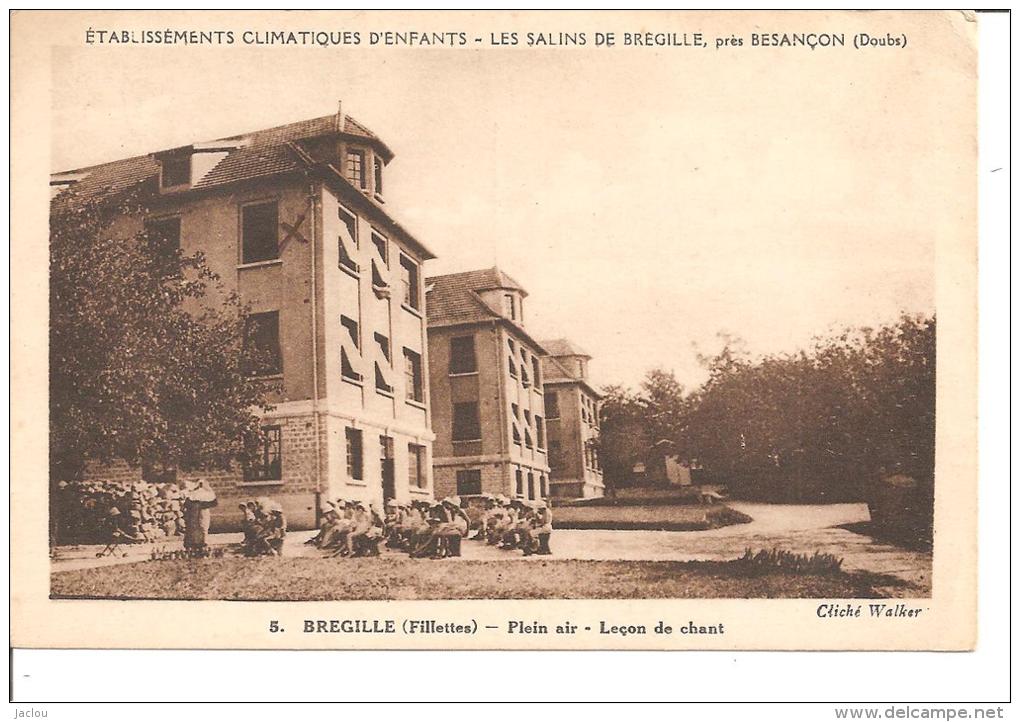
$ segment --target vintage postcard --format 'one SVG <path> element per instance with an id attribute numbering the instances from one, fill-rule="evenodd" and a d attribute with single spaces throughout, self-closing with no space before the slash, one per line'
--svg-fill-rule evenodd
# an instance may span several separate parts
<path id="1" fill-rule="evenodd" d="M 372 649 L 972 649 L 976 642 L 977 37 L 981 19 L 970 12 L 74 12 L 18 12 L 12 18 L 12 646 L 21 647 Z"/>

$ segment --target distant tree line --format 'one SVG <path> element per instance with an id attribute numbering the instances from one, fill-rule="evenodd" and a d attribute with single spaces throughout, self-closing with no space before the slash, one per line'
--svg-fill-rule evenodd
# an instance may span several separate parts
<path id="1" fill-rule="evenodd" d="M 606 388 L 602 412 L 601 456 L 608 485 L 627 483 L 637 462 L 660 469 L 663 457 L 673 456 L 695 468 L 704 481 L 725 484 L 735 497 L 776 501 L 841 501 L 866 499 L 869 484 L 887 476 L 909 477 L 930 490 L 934 474 L 936 318 L 904 315 L 895 323 L 875 329 L 854 329 L 817 341 L 810 350 L 752 358 L 731 338 L 716 355 L 702 359 L 709 377 L 698 389 L 686 391 L 671 372 L 650 370 L 637 392 L 617 385 Z"/>

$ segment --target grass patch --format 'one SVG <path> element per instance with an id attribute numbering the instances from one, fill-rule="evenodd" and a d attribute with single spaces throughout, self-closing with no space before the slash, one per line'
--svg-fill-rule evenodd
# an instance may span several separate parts
<path id="1" fill-rule="evenodd" d="M 840 574 L 843 560 L 831 554 L 816 552 L 812 555 L 792 552 L 775 548 L 768 550 L 763 549 L 755 553 L 749 547 L 742 557 L 733 562 L 751 575 L 772 573 L 777 571 L 791 574 L 836 575 Z"/>
<path id="2" fill-rule="evenodd" d="M 557 507 L 610 507 L 676 505 L 695 505 L 699 503 L 700 488 L 695 487 L 685 487 L 681 488 L 641 490 L 641 494 L 621 490 L 613 497 L 606 496 L 555 502 Z"/>
<path id="3" fill-rule="evenodd" d="M 435 561 L 398 558 L 355 559 L 283 558 L 234 558 L 152 561 L 51 574 L 52 598 L 95 598 L 188 600 L 291 601 L 459 599 L 832 598 L 871 598 L 882 596 L 865 576 L 842 573 L 817 575 L 775 570 L 751 573 L 740 561 L 719 562 L 536 560 L 508 560 L 504 562 L 451 560 Z"/>
<path id="4" fill-rule="evenodd" d="M 567 529 L 655 530 L 668 531 L 697 531 L 750 522 L 752 518 L 723 504 L 705 505 L 682 505 L 643 504 L 620 506 L 575 506 L 554 508 L 554 528 Z"/>

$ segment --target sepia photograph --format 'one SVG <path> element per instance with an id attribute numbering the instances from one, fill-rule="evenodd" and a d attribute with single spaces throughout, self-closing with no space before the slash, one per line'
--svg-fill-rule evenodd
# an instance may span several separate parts
<path id="1" fill-rule="evenodd" d="M 614 223 L 598 211 L 573 238 L 557 238 L 554 269 L 532 261 L 549 307 L 500 266 L 429 275 L 436 253 L 396 219 L 401 208 L 383 195 L 394 151 L 340 103 L 334 114 L 54 174 L 51 237 L 50 427 L 54 597 L 227 599 L 709 597 L 914 597 L 930 595 L 936 366 L 931 243 L 924 237 L 904 238 L 895 249 L 867 238 L 853 266 L 838 267 L 850 237 L 756 238 L 758 243 L 789 243 L 818 262 L 776 298 L 750 297 L 726 314 L 773 315 L 774 328 L 747 325 L 769 351 L 757 356 L 743 337 L 692 337 L 680 315 L 665 309 L 624 326 L 580 322 L 557 307 L 555 277 L 565 277 L 564 257 L 583 256 Z M 697 288 L 724 286 L 736 249 L 722 247 L 707 257 L 690 285 L 638 258 L 619 269 L 636 280 L 658 276 L 677 306 L 698 314 Z M 633 354 L 650 322 L 687 340 L 682 381 L 663 355 Z M 832 317 L 811 308 L 809 320 L 781 321 L 784 305 L 826 282 L 834 283 Z M 590 294 L 611 279 L 588 274 L 562 306 L 597 312 L 615 293 Z M 546 338 L 546 331 L 585 329 L 584 342 L 606 351 L 619 376 L 589 373 L 601 360 L 569 337 Z M 696 213 L 664 202 L 651 227 Z M 526 162 L 503 170 L 517 187 L 534 173 Z M 638 203 L 645 189 L 620 185 L 621 203 Z M 656 303 L 624 280 L 635 306 Z M 783 349 L 793 325 L 805 334 Z M 703 147 L 695 163 L 718 164 Z M 819 205 L 807 202 L 800 213 L 813 218 Z M 883 216 L 879 239 L 894 233 Z"/>
<path id="2" fill-rule="evenodd" d="M 965 648 L 973 645 L 976 370 L 976 49 L 972 18 L 960 13 L 198 14 L 66 14 L 48 51 L 48 118 L 34 132 L 48 147 L 48 236 L 14 239 L 46 250 L 37 303 L 42 341 L 32 413 L 45 423 L 34 481 L 32 580 L 44 591 L 36 603 L 73 624 L 89 603 L 148 617 L 156 600 L 200 619 L 206 602 L 232 602 L 271 633 L 286 625 L 289 645 L 330 644 L 329 633 L 462 631 L 435 615 L 311 616 L 294 603 L 574 600 L 637 600 L 731 611 L 749 600 L 809 600 L 798 618 L 828 630 L 806 646 Z M 567 617 L 596 646 L 631 643 L 758 646 L 725 612 L 685 613 L 663 634 L 661 618 Z M 496 648 L 521 635 L 554 636 L 548 618 L 508 612 L 471 619 Z M 847 617 L 870 627 L 858 640 L 834 626 Z M 85 645 L 128 642 L 96 633 Z"/>

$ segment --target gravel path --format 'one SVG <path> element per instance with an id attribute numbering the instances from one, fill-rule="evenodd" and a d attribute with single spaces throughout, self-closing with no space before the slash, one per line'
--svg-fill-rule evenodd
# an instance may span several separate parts
<path id="1" fill-rule="evenodd" d="M 838 527 L 869 520 L 865 504 L 801 505 L 782 505 L 730 502 L 729 506 L 753 517 L 753 522 L 710 530 L 686 532 L 587 530 L 557 530 L 551 538 L 555 559 L 680 561 L 701 560 L 725 561 L 741 556 L 747 548 L 759 549 L 776 547 L 799 553 L 829 552 L 843 559 L 846 571 L 868 571 L 894 576 L 905 582 L 906 586 L 886 588 L 888 594 L 905 597 L 929 596 L 931 588 L 931 554 L 902 549 Z M 145 560 L 149 558 L 153 545 L 132 545 L 119 548 L 123 556 L 96 558 L 95 554 L 103 547 L 60 547 L 50 567 L 53 572 Z M 519 552 L 507 552 L 478 542 L 464 541 L 462 559 L 487 560 L 539 560 L 543 557 L 524 558 Z M 284 556 L 310 557 L 322 555 L 316 548 L 302 544 L 313 532 L 294 532 L 288 535 Z M 240 542 L 241 534 L 218 534 L 211 537 L 211 544 L 218 545 Z M 180 542 L 156 546 L 179 548 Z"/>

